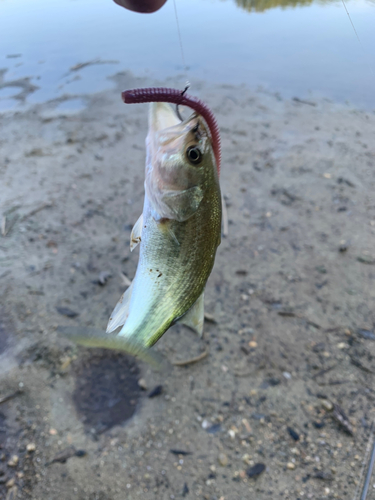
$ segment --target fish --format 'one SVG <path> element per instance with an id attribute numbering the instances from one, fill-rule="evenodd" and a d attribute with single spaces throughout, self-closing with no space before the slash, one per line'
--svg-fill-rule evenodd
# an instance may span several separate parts
<path id="1" fill-rule="evenodd" d="M 93 329 L 64 329 L 64 334 L 78 343 L 93 347 L 118 348 L 155 365 L 161 364 L 159 357 L 154 357 L 149 348 L 153 346 L 172 325 L 179 322 L 193 329 L 201 336 L 203 332 L 204 316 L 204 289 L 214 264 L 217 249 L 221 242 L 222 202 L 219 179 L 219 144 L 212 133 L 212 126 L 196 111 L 182 121 L 173 107 L 166 102 L 151 102 L 149 112 L 149 127 L 146 144 L 145 192 L 143 210 L 132 230 L 130 238 L 131 252 L 139 246 L 139 260 L 135 276 L 131 284 L 121 297 L 109 319 L 106 334 Z"/>
<path id="2" fill-rule="evenodd" d="M 163 102 L 154 102 L 150 104 L 149 121 L 149 131 L 146 141 L 145 199 L 142 213 L 133 228 L 130 239 L 130 247 L 132 251 L 139 245 L 140 249 L 138 266 L 133 282 L 120 299 L 108 322 L 107 334 L 121 327 L 118 337 L 135 338 L 146 348 L 153 346 L 171 326 L 178 321 L 194 329 L 201 335 L 203 330 L 204 314 L 204 288 L 213 267 L 217 248 L 221 240 L 221 194 L 215 156 L 213 151 L 210 132 L 204 120 L 196 112 L 181 122 L 172 106 Z"/>

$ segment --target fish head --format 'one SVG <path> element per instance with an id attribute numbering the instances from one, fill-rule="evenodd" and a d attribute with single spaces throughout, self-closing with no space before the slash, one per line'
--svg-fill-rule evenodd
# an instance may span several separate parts
<path id="1" fill-rule="evenodd" d="M 197 209 L 204 196 L 205 189 L 211 179 L 217 178 L 216 166 L 211 137 L 207 125 L 201 116 L 195 113 L 185 120 L 181 122 L 172 106 L 166 103 L 151 103 L 149 119 L 149 130 L 147 141 L 146 182 L 145 180 L 146 194 L 153 208 L 160 218 L 166 218 L 180 220 L 187 220 Z"/>

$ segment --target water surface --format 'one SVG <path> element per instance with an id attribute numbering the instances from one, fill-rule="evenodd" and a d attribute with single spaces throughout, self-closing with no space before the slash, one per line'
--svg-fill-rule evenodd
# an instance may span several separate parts
<path id="1" fill-rule="evenodd" d="M 347 0 L 346 4 L 361 40 L 361 45 L 357 39 L 341 1 L 283 0 L 176 0 L 185 59 L 188 69 L 186 74 L 181 54 L 173 2 L 169 0 L 159 12 L 151 15 L 141 15 L 127 11 L 108 0 L 0 0 L 0 69 L 8 69 L 4 74 L 0 73 L 0 89 L 12 89 L 0 91 L 0 109 L 11 107 L 11 103 L 35 103 L 67 96 L 76 97 L 110 87 L 112 83 L 107 77 L 119 71 L 130 70 L 139 75 L 149 75 L 162 79 L 181 74 L 181 87 L 187 78 L 199 78 L 218 83 L 245 84 L 254 88 L 262 86 L 287 97 L 325 96 L 330 99 L 371 108 L 375 108 L 375 60 L 372 49 L 375 45 L 375 32 L 374 28 L 375 4 L 369 0 Z"/>

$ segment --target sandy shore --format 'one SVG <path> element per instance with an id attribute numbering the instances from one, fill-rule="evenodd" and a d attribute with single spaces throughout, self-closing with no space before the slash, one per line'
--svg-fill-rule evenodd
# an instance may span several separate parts
<path id="1" fill-rule="evenodd" d="M 133 279 L 139 254 L 128 252 L 130 230 L 142 210 L 147 106 L 123 106 L 119 96 L 123 88 L 155 84 L 173 86 L 176 82 L 150 82 L 123 73 L 116 76 L 117 89 L 87 97 L 87 109 L 72 115 L 55 114 L 52 103 L 40 105 L 24 113 L 0 116 L 0 213 L 3 228 L 0 243 L 0 497 L 40 500 L 98 500 L 198 498 L 213 500 L 327 498 L 354 498 L 374 411 L 374 320 L 375 238 L 374 161 L 375 114 L 324 101 L 283 100 L 279 95 L 239 87 L 215 86 L 195 82 L 191 90 L 211 106 L 221 126 L 223 147 L 222 186 L 228 206 L 229 236 L 223 239 L 206 291 L 206 308 L 216 322 L 206 322 L 203 342 L 185 327 L 174 326 L 155 347 L 171 361 L 188 359 L 208 350 L 208 356 L 198 363 L 161 373 L 118 354 L 78 348 L 56 334 L 57 325 L 81 325 L 104 329 L 111 311 L 125 288 L 125 277 Z M 336 420 L 340 408 L 345 412 L 344 427 Z M 1 398 L 22 390 L 4 403 Z M 159 385 L 153 398 L 147 397 Z"/>

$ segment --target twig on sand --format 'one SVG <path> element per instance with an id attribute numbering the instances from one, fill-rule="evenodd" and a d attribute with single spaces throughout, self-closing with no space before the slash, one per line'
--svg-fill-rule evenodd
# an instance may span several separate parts
<path id="1" fill-rule="evenodd" d="M 9 394 L 8 395 L 1 398 L 0 399 L 0 404 L 2 404 L 17 396 L 23 392 L 20 390 L 18 390 L 13 393 Z"/>
<path id="2" fill-rule="evenodd" d="M 350 356 L 351 363 L 355 366 L 364 371 L 368 373 L 374 374 L 375 372 L 369 368 L 364 365 L 361 361 L 353 356 Z"/>
<path id="3" fill-rule="evenodd" d="M 119 273 L 123 285 L 127 287 L 129 287 L 131 285 L 132 281 L 122 272 Z"/>
<path id="4" fill-rule="evenodd" d="M 18 220 L 18 216 L 15 216 L 11 221 L 7 228 L 7 218 L 5 214 L 2 219 L 1 228 L 1 233 L 4 238 L 10 231 Z"/>
<path id="5" fill-rule="evenodd" d="M 47 202 L 45 203 L 44 203 L 38 207 L 32 210 L 26 214 L 22 217 L 20 222 L 22 222 L 26 220 L 28 218 L 34 215 L 40 211 L 46 208 L 49 208 L 53 206 L 53 203 L 51 202 Z"/>
<path id="6" fill-rule="evenodd" d="M 338 365 L 336 364 L 325 369 L 321 370 L 315 374 L 310 378 L 315 379 L 320 376 L 327 373 L 333 369 Z"/>
<path id="7" fill-rule="evenodd" d="M 120 62 L 117 60 L 107 60 L 96 59 L 82 63 L 78 63 L 70 68 L 71 73 L 72 72 L 80 70 L 88 66 L 102 64 L 117 64 Z"/>
<path id="8" fill-rule="evenodd" d="M 305 104 L 316 107 L 316 103 L 315 103 L 311 101 L 304 100 L 297 97 L 293 97 L 293 99 L 292 100 L 298 103 L 303 104 Z"/>
<path id="9" fill-rule="evenodd" d="M 1 235 L 4 237 L 8 234 L 13 227 L 18 221 L 23 222 L 30 217 L 34 215 L 40 211 L 46 208 L 49 208 L 53 206 L 53 202 L 46 202 L 22 216 L 21 220 L 17 214 L 10 222 L 7 227 L 7 219 L 6 215 L 3 215 L 1 222 Z M 8 214 L 10 213 L 8 210 Z"/>
<path id="10" fill-rule="evenodd" d="M 226 203 L 224 196 L 223 194 L 222 196 L 222 233 L 224 237 L 228 236 L 229 231 L 228 222 L 228 215 Z"/>
<path id="11" fill-rule="evenodd" d="M 175 366 L 186 366 L 198 362 L 207 357 L 208 353 L 208 350 L 205 350 L 203 353 L 193 358 L 183 361 L 176 361 L 172 363 Z"/>

